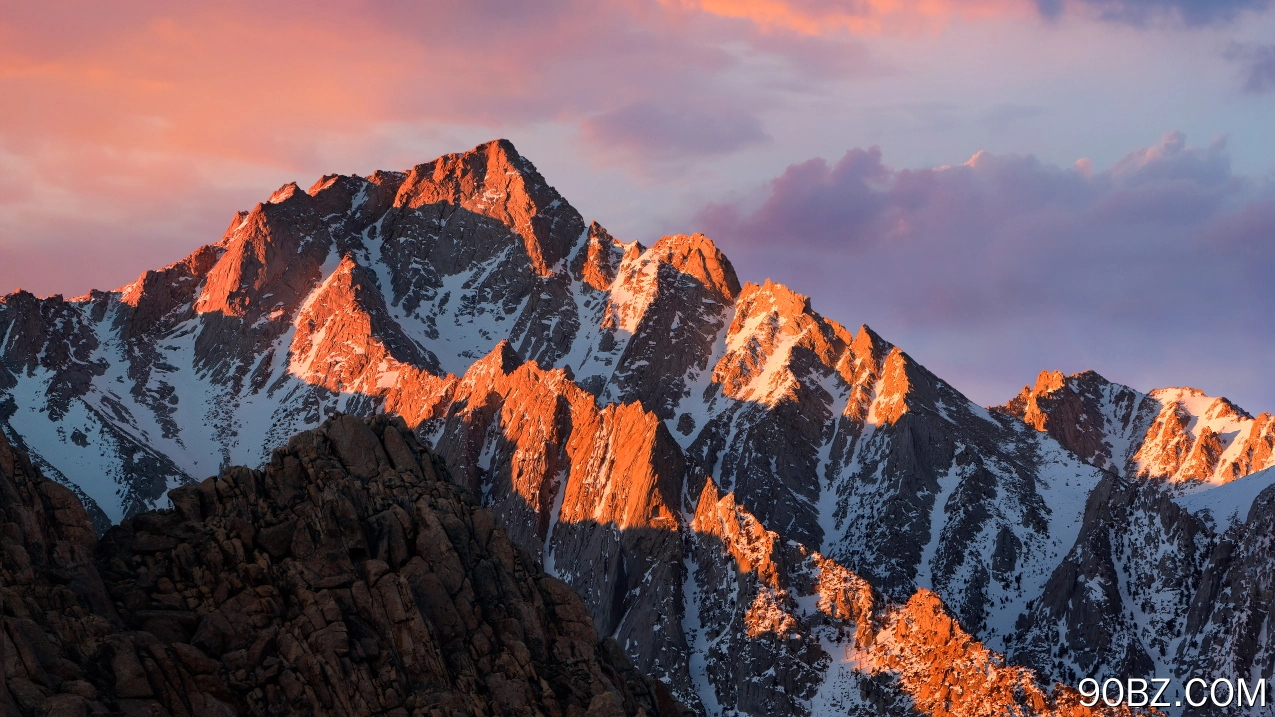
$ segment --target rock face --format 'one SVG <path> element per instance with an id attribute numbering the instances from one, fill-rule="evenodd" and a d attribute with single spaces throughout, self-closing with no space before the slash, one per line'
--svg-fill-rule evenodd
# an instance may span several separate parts
<path id="1" fill-rule="evenodd" d="M 1091 371 L 1064 377 L 1060 372 L 1041 372 L 1034 387 L 1025 387 L 1016 398 L 996 410 L 1019 417 L 1038 430 L 1046 432 L 1086 461 L 1123 476 L 1166 480 L 1174 484 L 1226 483 L 1275 464 L 1275 419 L 1267 412 L 1255 418 L 1225 398 L 1213 398 L 1194 388 L 1163 388 L 1146 394 L 1110 381 Z"/>
<path id="2" fill-rule="evenodd" d="M 1141 529 L 1117 504 L 1095 507 L 1095 496 L 1112 495 L 1111 470 L 1158 492 L 1163 478 L 1178 489 L 1126 502 L 1171 510 L 1177 500 L 1204 501 L 1180 511 L 1196 532 L 1168 537 L 1183 567 L 1206 571 L 1198 551 L 1248 513 L 1249 492 L 1186 494 L 1259 469 L 1271 461 L 1272 421 L 1183 390 L 1145 394 L 1090 378 L 1052 375 L 998 411 L 982 409 L 865 325 L 853 331 L 815 311 L 808 298 L 774 282 L 741 283 L 726 256 L 704 235 L 668 235 L 648 246 L 619 240 L 579 215 L 507 141 L 496 141 L 401 172 L 323 177 L 306 191 L 291 183 L 233 221 L 220 241 L 116 291 L 40 299 L 19 291 L 0 301 L 0 428 L 48 476 L 81 495 L 97 530 L 170 502 L 166 492 L 206 475 L 238 476 L 231 464 L 273 466 L 272 448 L 339 413 L 401 417 L 400 434 L 436 446 L 455 482 L 493 513 L 512 543 L 575 591 L 600 635 L 699 714 L 822 714 L 833 707 L 891 714 L 971 714 L 975 703 L 1023 713 L 1066 711 L 1067 693 L 1042 686 L 1096 669 L 1032 653 L 1031 639 L 1080 640 L 1041 631 L 1088 615 L 1072 576 L 1107 571 L 1125 582 L 1136 579 L 1109 532 Z M 893 615 L 927 615 L 899 644 L 961 660 L 961 671 L 1003 666 L 1008 692 L 965 686 L 971 697 L 936 692 L 944 660 L 906 662 L 904 653 L 845 651 L 842 624 L 830 632 L 816 595 L 824 574 L 852 585 L 876 636 Z M 1108 602 L 1112 624 L 1083 640 L 1129 646 L 1119 669 L 1142 668 L 1146 625 L 1168 625 L 1173 615 L 1132 628 L 1126 611 Z M 361 480 L 376 479 L 380 457 L 344 464 Z M 1042 672 L 1031 675 L 997 663 L 1002 652 Z"/>
<path id="3" fill-rule="evenodd" d="M 1056 372 L 1042 372 L 1037 383 L 1000 409 L 1055 437 L 1086 460 L 1110 471 L 1089 497 L 1079 538 L 1047 583 L 1041 597 L 1023 617 L 1011 652 L 1013 659 L 1065 681 L 1096 674 L 1152 674 L 1187 678 L 1200 674 L 1231 674 L 1255 678 L 1272 675 L 1275 665 L 1264 628 L 1255 624 L 1256 616 L 1268 614 L 1271 594 L 1265 578 L 1275 554 L 1267 536 L 1275 497 L 1270 414 L 1253 417 L 1223 398 L 1211 398 L 1194 389 L 1160 389 L 1145 395 L 1090 372 L 1065 377 Z"/>
<path id="4" fill-rule="evenodd" d="M 672 717 L 684 713 L 663 685 L 639 676 L 612 640 L 600 644 L 591 617 L 571 588 L 545 573 L 508 539 L 489 511 L 476 507 L 465 490 L 449 481 L 445 463 L 415 440 L 401 419 L 360 420 L 343 414 L 295 437 L 258 471 L 239 467 L 172 493 L 174 509 L 138 515 L 110 530 L 98 545 L 84 510 L 70 491 L 44 478 L 0 436 L 0 488 L 3 492 L 5 616 L 8 715 L 132 714 L 214 716 L 258 714 L 409 715 L 559 715 Z"/>

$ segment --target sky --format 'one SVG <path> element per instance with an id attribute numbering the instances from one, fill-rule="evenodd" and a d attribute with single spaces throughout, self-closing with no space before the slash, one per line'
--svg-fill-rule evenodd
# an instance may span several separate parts
<path id="1" fill-rule="evenodd" d="M 810 296 L 815 310 L 852 328 L 864 322 L 980 404 L 1002 404 L 1043 369 L 1092 370 L 1139 389 L 1185 384 L 1230 397 L 1252 413 L 1275 409 L 1270 280 L 1275 271 L 1275 13 L 1271 0 L 587 0 L 421 2 L 0 2 L 0 294 L 21 287 L 44 296 L 116 287 L 220 237 L 237 210 L 249 208 L 290 180 L 307 187 L 322 174 L 401 169 L 499 137 L 508 138 L 580 212 L 622 240 L 651 244 L 664 233 L 703 231 L 731 258 L 742 281 L 774 279 Z"/>

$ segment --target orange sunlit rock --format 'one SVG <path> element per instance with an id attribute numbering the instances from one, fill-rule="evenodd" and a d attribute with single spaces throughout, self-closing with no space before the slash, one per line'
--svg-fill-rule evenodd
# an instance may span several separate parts
<path id="1" fill-rule="evenodd" d="M 786 552 L 779 549 L 779 537 L 736 503 L 733 494 L 720 495 L 719 488 L 709 479 L 701 493 L 692 527 L 699 536 L 717 541 L 743 580 L 756 586 L 741 614 L 748 640 L 776 637 L 799 640 L 822 625 L 836 627 L 833 639 L 824 633 L 824 644 L 835 649 L 829 658 L 864 674 L 883 676 L 894 680 L 919 714 L 935 717 L 1053 716 L 1128 715 L 1128 709 L 1084 708 L 1073 689 L 1059 684 L 1046 691 L 1030 669 L 1006 664 L 1003 656 L 989 649 L 960 626 L 936 593 L 922 588 L 903 604 L 890 604 L 868 582 L 836 562 L 791 542 Z M 803 615 L 798 606 L 812 599 L 818 615 Z"/>
<path id="2" fill-rule="evenodd" d="M 1158 389 L 1146 394 L 1112 382 L 1091 371 L 1065 376 L 1057 371 L 1042 371 L 1034 387 L 1026 387 L 1013 399 L 996 410 L 1016 416 L 1035 429 L 1047 433 L 1089 463 L 1131 476 L 1177 483 L 1225 483 L 1274 465 L 1275 438 L 1269 413 L 1254 418 L 1227 399 L 1210 397 L 1190 387 Z"/>

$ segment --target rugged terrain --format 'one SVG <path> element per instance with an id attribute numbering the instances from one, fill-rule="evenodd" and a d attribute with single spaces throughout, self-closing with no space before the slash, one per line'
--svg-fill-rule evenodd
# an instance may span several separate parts
<path id="1" fill-rule="evenodd" d="M 999 410 L 1017 416 L 1109 472 L 1089 498 L 1079 539 L 1052 576 L 1041 598 L 1022 620 L 1014 658 L 1067 681 L 1087 674 L 1230 675 L 1256 680 L 1275 674 L 1275 652 L 1264 621 L 1274 605 L 1270 576 L 1274 555 L 1270 541 L 1275 477 L 1270 413 L 1253 417 L 1224 398 L 1212 398 L 1195 389 L 1161 389 L 1146 395 L 1090 372 L 1069 376 L 1043 371 L 1035 384 Z"/>
<path id="2" fill-rule="evenodd" d="M 1159 666 L 1183 671 L 1234 644 L 1235 665 L 1261 670 L 1263 633 L 1228 634 L 1230 615 L 1263 599 L 1264 582 L 1244 577 L 1268 558 L 1257 532 L 1222 538 L 1267 514 L 1248 510 L 1261 476 L 1233 481 L 1270 463 L 1271 421 L 1183 388 L 1142 394 L 1089 374 L 1066 379 L 1050 374 L 1000 410 L 981 408 L 864 325 L 853 331 L 817 313 L 807 298 L 774 282 L 741 283 L 725 255 L 704 235 L 667 235 L 649 247 L 619 240 L 582 218 L 509 143 L 499 140 L 401 172 L 323 177 L 306 192 L 292 183 L 233 220 L 222 240 L 120 289 L 71 299 L 14 293 L 0 301 L 0 428 L 51 477 L 79 492 L 99 528 L 168 502 L 164 492 L 237 464 L 260 465 L 277 445 L 339 411 L 359 415 L 394 414 L 444 458 L 453 478 L 497 516 L 515 545 L 577 591 L 601 634 L 613 637 L 641 672 L 658 677 L 691 708 L 709 714 L 823 714 L 826 710 L 975 715 L 980 708 L 1046 712 L 1069 699 L 1049 685 L 1109 669 L 1143 670 L 1170 620 L 1178 632 Z M 982 693 L 965 681 L 939 700 L 925 684 L 950 669 L 987 675 L 1003 667 L 1008 693 Z M 1141 533 L 1114 495 L 1188 515 L 1180 530 L 1156 516 Z M 922 624 L 942 635 L 941 659 L 896 634 L 898 626 Z M 1167 566 L 1183 568 L 1170 600 L 1155 581 Z M 1101 572 L 1121 599 L 1092 605 Z M 1238 595 L 1226 581 L 1246 581 L 1249 602 L 1222 607 Z M 1216 551 L 1243 556 L 1243 566 L 1210 560 Z M 1034 673 L 1001 663 L 1000 652 Z"/>
<path id="3" fill-rule="evenodd" d="M 135 515 L 96 541 L 85 512 L 70 491 L 48 480 L 0 436 L 0 490 L 3 494 L 6 714 L 64 716 L 94 714 L 222 716 L 259 714 L 404 715 L 576 715 L 592 717 L 677 717 L 684 713 L 663 685 L 639 676 L 612 640 L 601 642 L 579 597 L 513 544 L 491 515 L 449 479 L 443 461 L 416 441 L 401 419 L 362 420 L 342 415 L 294 437 L 259 470 L 238 467 L 172 493 L 174 509 Z"/>

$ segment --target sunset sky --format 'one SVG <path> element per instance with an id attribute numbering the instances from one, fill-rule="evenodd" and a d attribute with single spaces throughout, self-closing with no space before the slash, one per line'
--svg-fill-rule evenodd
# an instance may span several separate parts
<path id="1" fill-rule="evenodd" d="M 865 322 L 981 404 L 1002 403 L 1043 369 L 1095 370 L 1140 389 L 1186 384 L 1232 398 L 1252 413 L 1275 409 L 1275 326 L 1271 309 L 1275 272 L 1275 9 L 1268 0 L 733 0 L 252 3 L 0 2 L 0 294 L 21 287 L 42 295 L 116 287 L 220 238 L 236 210 L 250 208 L 288 180 L 308 187 L 319 175 L 403 168 L 506 136 L 580 212 L 622 240 L 650 244 L 663 233 L 705 231 L 733 261 L 742 281 L 773 278 L 811 296 L 816 310 L 853 328 Z"/>

